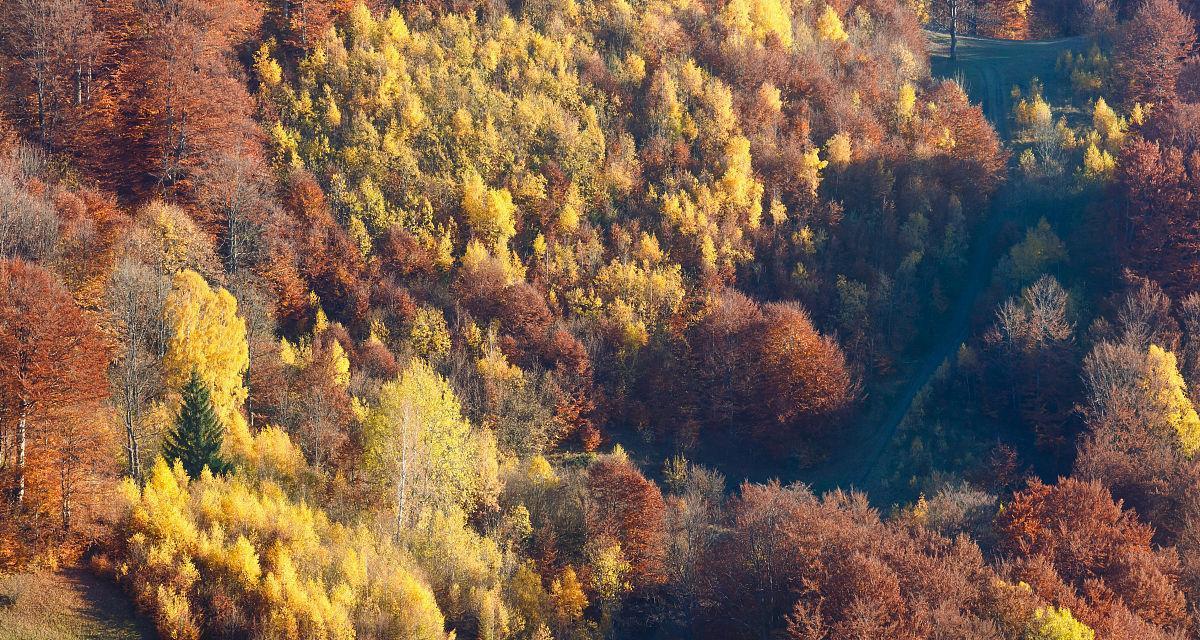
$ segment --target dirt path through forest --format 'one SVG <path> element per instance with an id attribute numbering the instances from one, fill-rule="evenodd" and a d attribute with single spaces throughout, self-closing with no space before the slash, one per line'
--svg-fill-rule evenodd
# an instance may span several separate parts
<path id="1" fill-rule="evenodd" d="M 998 233 L 1006 220 L 1020 216 L 1021 212 L 1005 188 L 993 200 L 986 220 L 976 229 L 969 257 L 966 281 L 945 318 L 942 329 L 922 357 L 906 366 L 907 378 L 881 408 L 868 412 L 862 423 L 826 461 L 800 473 L 801 478 L 819 492 L 835 488 L 865 490 L 877 504 L 891 503 L 890 496 L 882 496 L 880 483 L 890 475 L 900 457 L 894 439 L 914 401 L 944 361 L 953 356 L 972 331 L 972 316 L 979 297 L 987 288 L 995 264 L 1002 249 L 995 246 Z M 962 83 L 973 101 L 981 104 L 984 112 L 1007 145 L 1010 137 L 1008 115 L 1012 109 L 1011 88 L 1016 85 L 1026 89 L 1031 79 L 1036 77 L 1043 81 L 1054 79 L 1057 60 L 1064 50 L 1085 48 L 1087 41 L 1081 38 L 1025 42 L 959 37 L 957 61 L 949 60 L 949 37 L 943 34 L 930 33 L 931 70 L 935 77 L 956 78 Z"/>

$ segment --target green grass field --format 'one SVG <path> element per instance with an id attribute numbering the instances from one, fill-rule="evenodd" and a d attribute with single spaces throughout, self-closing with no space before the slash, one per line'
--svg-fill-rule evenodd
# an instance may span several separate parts
<path id="1" fill-rule="evenodd" d="M 129 598 L 114 584 L 83 569 L 67 569 L 57 572 L 42 571 L 30 573 L 0 574 L 0 640 L 142 640 L 156 637 L 150 625 L 136 616 Z"/>
<path id="2" fill-rule="evenodd" d="M 1087 50 L 1090 41 L 1081 37 L 1042 41 L 1013 41 L 966 37 L 958 37 L 957 60 L 951 60 L 949 56 L 949 36 L 939 33 L 929 32 L 931 74 L 936 77 L 956 78 L 962 83 L 973 101 L 981 104 L 985 114 L 1005 140 L 1009 139 L 1009 116 L 1012 112 L 1011 88 L 1018 85 L 1024 92 L 1032 78 L 1039 78 L 1044 82 L 1053 80 L 1056 75 L 1056 64 L 1063 52 L 1069 50 Z M 1058 102 L 1056 91 L 1069 89 L 1050 82 L 1046 88 L 1048 99 Z"/>

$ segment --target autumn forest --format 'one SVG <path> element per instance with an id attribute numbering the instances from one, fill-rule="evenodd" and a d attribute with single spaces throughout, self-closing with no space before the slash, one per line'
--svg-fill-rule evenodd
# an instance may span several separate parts
<path id="1" fill-rule="evenodd" d="M 1200 636 L 1200 3 L 1169 0 L 0 0 L 0 640 L 159 638 L 166 640 L 636 640 L 1183 640 Z"/>

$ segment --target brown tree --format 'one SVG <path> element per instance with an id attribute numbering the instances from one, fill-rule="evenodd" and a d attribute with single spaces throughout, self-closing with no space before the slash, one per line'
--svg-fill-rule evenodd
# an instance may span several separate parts
<path id="1" fill-rule="evenodd" d="M 1049 598 L 1063 593 L 1062 586 L 1066 586 L 1068 595 L 1080 599 L 1079 616 L 1095 628 L 1109 625 L 1103 618 L 1114 608 L 1105 601 L 1112 598 L 1147 622 L 1167 626 L 1184 624 L 1187 614 L 1183 595 L 1175 584 L 1176 562 L 1171 555 L 1155 553 L 1151 547 L 1152 529 L 1138 520 L 1137 515 L 1113 499 L 1100 483 L 1062 478 L 1057 485 L 1048 486 L 1034 479 L 1025 490 L 1016 494 L 997 518 L 1001 549 L 1017 558 L 1017 576 L 1026 575 L 1035 592 Z"/>
<path id="2" fill-rule="evenodd" d="M 649 481 L 626 459 L 616 456 L 609 456 L 599 460 L 589 468 L 587 478 L 587 506 L 585 512 L 589 539 L 616 539 L 630 564 L 635 585 L 641 588 L 663 582 L 665 543 L 664 501 L 658 486 Z"/>
<path id="3" fill-rule="evenodd" d="M 923 527 L 920 523 L 884 522 L 861 494 L 830 493 L 819 499 L 803 486 L 784 487 L 774 483 L 766 485 L 744 485 L 730 503 L 727 519 L 721 522 L 719 538 L 704 550 L 699 571 L 702 612 L 692 637 L 738 639 L 786 637 L 798 640 L 878 638 L 913 640 L 920 638 L 977 638 L 1022 637 L 1025 618 L 1036 607 L 1036 599 L 1022 590 L 1007 589 L 973 544 L 964 537 L 955 542 Z"/>
<path id="4" fill-rule="evenodd" d="M 107 170 L 116 178 L 118 189 L 142 200 L 157 194 L 191 200 L 196 181 L 221 151 L 253 150 L 257 130 L 251 117 L 253 104 L 245 85 L 237 75 L 233 47 L 243 41 L 261 21 L 260 4 L 241 0 L 119 0 L 108 11 L 112 31 L 119 35 L 113 58 L 119 61 L 112 77 L 112 93 L 105 107 L 110 139 Z"/>
<path id="5" fill-rule="evenodd" d="M 854 400 L 857 390 L 844 354 L 833 337 L 821 335 L 813 325 L 807 312 L 796 304 L 772 303 L 763 308 L 765 322 L 758 354 L 762 375 L 762 403 L 777 426 L 810 431 L 821 421 L 848 407 Z"/>
<path id="6" fill-rule="evenodd" d="M 108 420 L 100 409 L 107 392 L 105 373 L 108 351 L 105 338 L 91 317 L 78 307 L 58 279 L 44 268 L 17 259 L 0 262 L 0 470 L 3 474 L 10 515 L 26 516 L 58 510 L 63 531 L 71 527 L 76 494 L 83 479 L 105 475 L 105 440 L 108 435 Z"/>
<path id="7" fill-rule="evenodd" d="M 1200 262 L 1196 258 L 1200 253 L 1200 183 L 1200 108 L 1195 105 L 1168 105 L 1156 110 L 1143 129 L 1143 136 L 1136 137 L 1126 144 L 1116 173 L 1120 205 L 1114 208 L 1114 241 L 1134 270 L 1159 282 L 1168 293 L 1179 298 L 1195 290 L 1200 283 Z"/>
<path id="8" fill-rule="evenodd" d="M 97 23 L 93 3 L 86 0 L 13 0 L 0 7 L 0 55 L 12 61 L 4 75 L 9 110 L 14 116 L 14 122 L 20 125 L 47 151 L 60 151 L 78 141 L 80 130 L 93 105 L 95 76 L 104 48 L 104 37 Z"/>
<path id="9" fill-rule="evenodd" d="M 1131 104 L 1136 101 L 1164 104 L 1175 99 L 1177 80 L 1184 63 L 1194 50 L 1196 42 L 1195 22 L 1182 12 L 1175 0 L 1146 0 L 1137 10 L 1129 21 L 1120 28 L 1113 58 L 1116 62 L 1116 71 L 1126 101 Z"/>

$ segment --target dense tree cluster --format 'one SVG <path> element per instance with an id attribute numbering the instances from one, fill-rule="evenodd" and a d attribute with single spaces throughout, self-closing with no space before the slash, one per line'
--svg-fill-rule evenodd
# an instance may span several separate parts
<path id="1" fill-rule="evenodd" d="M 1197 380 L 1200 375 L 1200 298 L 1195 280 L 1198 113 L 1185 99 L 1194 71 L 1195 26 L 1171 0 L 1110 8 L 1105 3 L 690 0 L 369 3 L 334 0 L 9 0 L 0 18 L 0 566 L 87 558 L 123 585 L 165 638 L 443 638 L 587 640 L 614 637 L 798 638 L 1177 638 L 1196 633 L 1200 583 Z M 721 472 L 750 458 L 770 472 L 827 454 L 937 331 L 965 280 L 972 239 L 1010 173 L 1029 196 L 1090 198 L 1087 219 L 1113 232 L 1098 241 L 1061 214 L 1001 231 L 1006 246 L 984 296 L 998 307 L 917 399 L 899 434 L 912 462 L 884 486 L 909 502 L 885 515 L 860 494 L 772 482 L 728 488 Z M 922 22 L 1011 39 L 1106 29 L 1118 16 L 1125 35 L 1060 60 L 1072 116 L 1038 83 L 1015 90 L 1011 152 L 957 81 L 931 78 Z M 1008 429 L 988 452 L 948 424 L 957 419 Z M 1074 473 L 1052 484 L 1024 477 L 1031 458 Z M 1091 287 L 1074 268 L 1100 274 Z"/>

